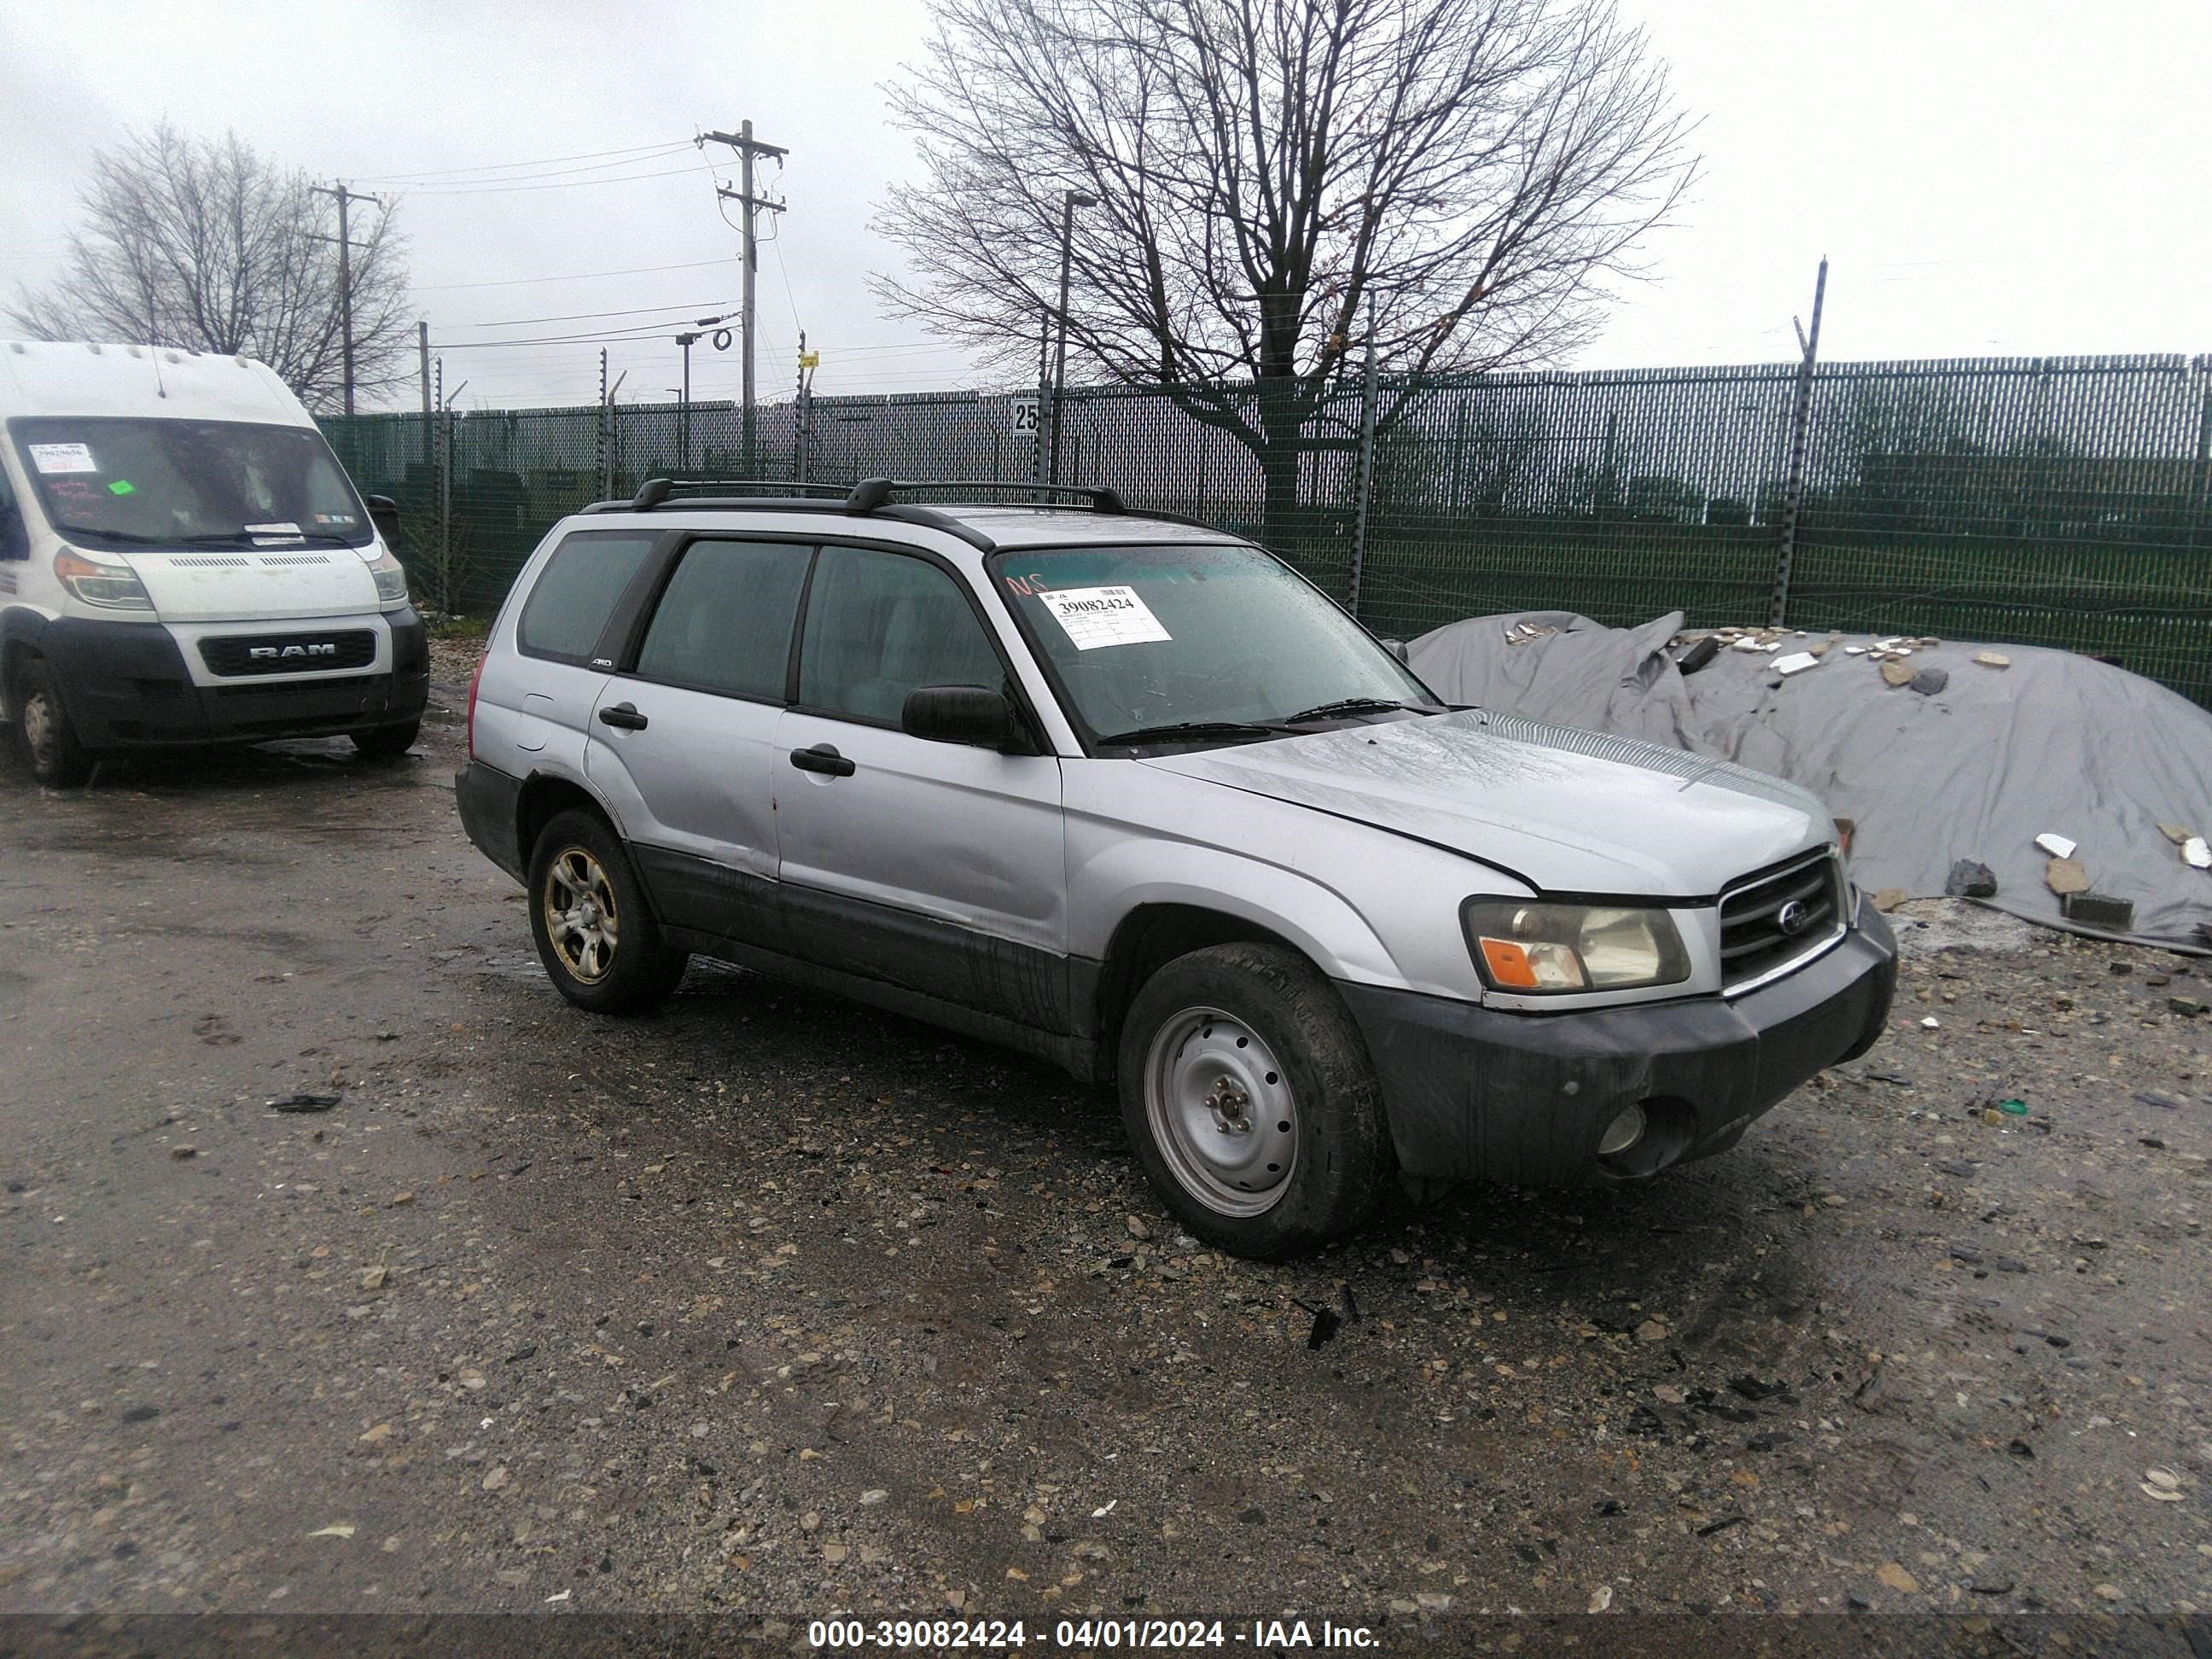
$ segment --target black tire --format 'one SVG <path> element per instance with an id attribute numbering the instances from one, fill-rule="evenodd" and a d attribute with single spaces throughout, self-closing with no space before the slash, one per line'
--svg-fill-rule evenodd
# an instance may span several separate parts
<path id="1" fill-rule="evenodd" d="M 34 777 L 41 783 L 58 787 L 72 787 L 83 784 L 89 777 L 97 757 L 80 742 L 61 699 L 49 666 L 41 659 L 33 657 L 19 671 L 11 702 L 15 713 L 15 728 L 18 744 Z"/>
<path id="2" fill-rule="evenodd" d="M 689 955 L 665 945 L 623 843 L 606 821 L 593 811 L 576 808 L 559 814 L 546 826 L 532 851 L 528 897 L 532 936 L 545 970 L 557 990 L 574 1005 L 595 1012 L 623 1015 L 647 1011 L 665 1000 L 684 975 Z"/>
<path id="3" fill-rule="evenodd" d="M 1374 1216 L 1394 1167 L 1378 1085 L 1363 1039 L 1349 1012 L 1323 976 L 1298 953 L 1279 946 L 1237 942 L 1191 952 L 1161 967 L 1138 993 L 1124 1021 L 1118 1048 L 1118 1082 L 1125 1129 L 1152 1189 L 1186 1230 L 1211 1244 L 1241 1256 L 1274 1261 L 1302 1253 L 1356 1231 Z"/>
<path id="4" fill-rule="evenodd" d="M 419 717 L 403 725 L 382 726 L 351 733 L 354 745 L 362 756 L 373 759 L 395 759 L 404 755 L 418 738 L 421 723 Z"/>

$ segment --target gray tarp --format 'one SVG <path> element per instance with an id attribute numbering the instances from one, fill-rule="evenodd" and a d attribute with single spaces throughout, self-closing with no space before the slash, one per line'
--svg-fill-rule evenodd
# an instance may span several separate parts
<path id="1" fill-rule="evenodd" d="M 1683 623 L 1679 611 L 1631 630 L 1606 628 L 1573 613 L 1549 611 L 1479 617 L 1444 626 L 1411 642 L 1411 665 L 1445 699 L 1685 748 L 1780 776 L 1808 788 L 1856 826 L 1851 864 L 1862 888 L 1939 896 L 1957 860 L 1987 865 L 2000 884 L 1993 905 L 2033 921 L 2065 927 L 2036 836 L 2051 831 L 2074 841 L 2094 892 L 2135 903 L 2134 940 L 2197 951 L 2209 942 L 2197 928 L 2212 921 L 2212 872 L 2191 867 L 2160 824 L 2212 835 L 2212 714 L 2148 680 L 2070 652 L 2020 646 L 1985 647 L 1948 641 L 1912 651 L 1911 667 L 1946 671 L 1949 683 L 1933 696 L 1886 684 L 1877 665 L 1844 647 L 1873 645 L 1872 635 L 1786 635 L 1774 653 L 1723 648 L 1705 668 L 1685 677 L 1667 649 Z M 1832 640 L 1817 666 L 1783 678 L 1777 660 Z M 1558 630 L 1510 644 L 1508 633 L 1528 624 Z M 2001 651 L 2009 667 L 1978 665 L 1980 650 Z"/>

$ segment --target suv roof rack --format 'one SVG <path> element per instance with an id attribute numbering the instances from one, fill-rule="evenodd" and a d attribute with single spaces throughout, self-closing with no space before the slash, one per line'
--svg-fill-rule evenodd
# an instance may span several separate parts
<path id="1" fill-rule="evenodd" d="M 1067 497 L 1084 501 L 1099 514 L 1134 516 L 1117 490 L 1105 486 L 1066 486 L 1018 481 L 987 480 L 903 481 L 874 477 L 857 483 L 848 497 L 847 510 L 858 514 L 870 513 L 887 505 L 894 494 L 906 495 L 926 490 Z"/>
<path id="2" fill-rule="evenodd" d="M 873 477 L 850 485 L 770 479 L 647 479 L 630 500 L 598 501 L 580 510 L 585 514 L 645 513 L 665 507 L 819 513 L 854 516 L 880 516 L 942 530 L 988 553 L 997 547 L 995 540 L 954 515 L 918 502 L 892 501 L 894 495 L 925 491 L 1071 498 L 1086 503 L 1097 514 L 1139 518 L 1212 530 L 1205 521 L 1172 514 L 1128 507 L 1118 490 L 1104 486 L 1067 486 L 993 480 L 904 481 Z M 702 495 L 692 492 L 729 489 L 763 492 L 747 496 Z M 840 500 L 822 499 L 824 491 Z"/>

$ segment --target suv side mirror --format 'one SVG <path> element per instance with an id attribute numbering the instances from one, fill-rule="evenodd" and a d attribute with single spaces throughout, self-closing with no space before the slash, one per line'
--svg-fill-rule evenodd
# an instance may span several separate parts
<path id="1" fill-rule="evenodd" d="M 401 544 L 401 524 L 398 505 L 391 497 L 369 494 L 362 498 L 371 522 L 388 548 L 396 550 Z"/>
<path id="2" fill-rule="evenodd" d="M 1002 750 L 1020 742 L 1023 733 L 1012 708 L 1001 692 L 970 684 L 919 687 L 908 695 L 902 709 L 902 730 L 920 738 Z"/>
<path id="3" fill-rule="evenodd" d="M 1395 639 L 1390 639 L 1381 641 L 1386 650 L 1402 665 L 1409 665 L 1410 660 L 1408 647 L 1405 641 Z"/>

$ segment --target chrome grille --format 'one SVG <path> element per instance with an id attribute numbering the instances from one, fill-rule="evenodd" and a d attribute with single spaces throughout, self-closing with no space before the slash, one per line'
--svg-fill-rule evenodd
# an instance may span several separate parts
<path id="1" fill-rule="evenodd" d="M 1843 879 L 1838 860 L 1825 849 L 1781 866 L 1747 877 L 1723 893 L 1720 903 L 1723 994 L 1735 994 L 1773 977 L 1832 945 L 1844 930 Z"/>

